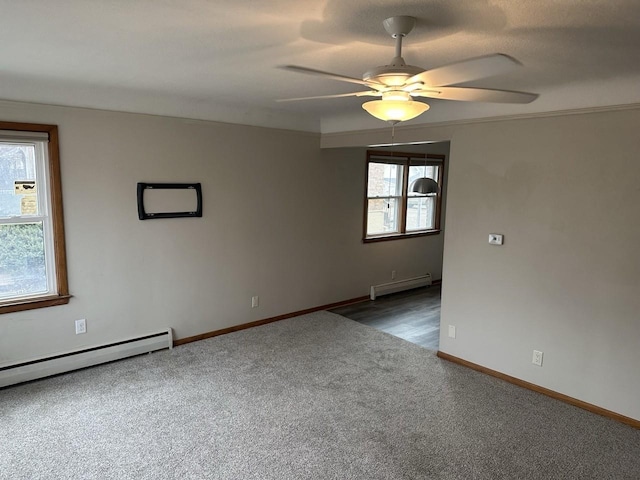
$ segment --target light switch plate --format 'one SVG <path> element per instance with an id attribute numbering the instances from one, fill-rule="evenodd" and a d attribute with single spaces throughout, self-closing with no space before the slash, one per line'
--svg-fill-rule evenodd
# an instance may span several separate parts
<path id="1" fill-rule="evenodd" d="M 493 234 L 489 234 L 489 244 L 496 245 L 502 245 L 503 243 L 503 236 L 502 234 L 498 234 L 492 233 Z"/>

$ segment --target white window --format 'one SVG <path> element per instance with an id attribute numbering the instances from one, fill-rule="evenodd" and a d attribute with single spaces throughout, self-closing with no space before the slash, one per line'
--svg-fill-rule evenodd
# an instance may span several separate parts
<path id="1" fill-rule="evenodd" d="M 367 151 L 367 162 L 365 224 L 364 241 L 375 241 L 439 233 L 441 198 L 441 188 L 436 193 L 422 194 L 412 192 L 411 187 L 418 178 L 429 177 L 442 185 L 444 156 L 418 153 L 392 153 L 385 151 Z"/>
<path id="2" fill-rule="evenodd" d="M 57 130 L 56 126 L 23 124 L 0 122 L 0 313 L 56 305 L 68 302 L 66 267 L 62 221 L 62 208 L 57 145 Z"/>

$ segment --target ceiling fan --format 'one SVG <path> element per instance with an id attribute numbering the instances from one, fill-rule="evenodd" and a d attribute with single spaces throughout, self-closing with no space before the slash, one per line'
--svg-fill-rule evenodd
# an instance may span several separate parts
<path id="1" fill-rule="evenodd" d="M 382 99 L 364 103 L 362 107 L 373 116 L 394 124 L 415 118 L 429 109 L 429 105 L 423 102 L 413 100 L 414 96 L 450 100 L 501 103 L 516 103 L 521 104 L 533 102 L 539 96 L 533 93 L 454 86 L 461 83 L 506 73 L 521 65 L 518 61 L 507 55 L 495 54 L 473 58 L 429 70 L 406 64 L 401 54 L 402 39 L 411 32 L 415 24 L 415 18 L 408 16 L 393 16 L 383 21 L 384 28 L 395 40 L 395 55 L 390 64 L 376 67 L 366 72 L 361 79 L 295 65 L 288 65 L 280 67 L 290 71 L 321 76 L 336 80 L 366 86 L 367 90 L 349 93 L 284 99 L 278 101 L 293 101 L 347 97 L 354 96 L 359 97 L 370 96 Z"/>

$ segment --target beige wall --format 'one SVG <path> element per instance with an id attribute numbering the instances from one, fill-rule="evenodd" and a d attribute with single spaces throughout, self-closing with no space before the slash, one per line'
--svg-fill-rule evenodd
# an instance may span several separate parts
<path id="1" fill-rule="evenodd" d="M 640 161 L 639 110 L 475 125 L 457 130 L 452 140 L 442 314 L 441 349 L 446 352 L 640 420 L 640 270 Z M 505 234 L 503 247 L 487 245 L 487 235 L 492 232 Z M 531 364 L 533 349 L 545 352 L 543 368 Z M 457 339 L 448 339 L 446 325 L 457 326 Z"/>
<path id="2" fill-rule="evenodd" d="M 399 129 L 395 136 L 403 141 L 451 140 L 444 259 L 440 349 L 447 353 L 640 420 L 640 134 L 640 108 L 622 110 L 426 128 Z M 372 143 L 385 136 L 385 132 L 359 132 L 350 137 L 345 134 L 322 137 L 324 146 Z M 489 233 L 503 233 L 506 240 L 501 248 L 487 243 Z M 531 364 L 533 349 L 545 352 L 543 368 Z M 457 339 L 447 337 L 448 324 L 457 326 Z"/>
<path id="3" fill-rule="evenodd" d="M 169 118 L 4 102 L 0 104 L 0 120 L 59 124 L 70 291 L 74 296 L 69 305 L 0 315 L 0 366 L 172 327 L 180 338 L 368 294 L 369 285 L 389 281 L 392 269 L 403 279 L 430 271 L 440 279 L 443 235 L 365 245 L 361 243 L 364 187 L 364 149 L 319 150 L 319 135 Z M 205 215 L 200 219 L 137 220 L 135 183 L 140 182 L 202 182 Z M 87 335 L 74 335 L 74 319 L 87 318 Z M 252 295 L 260 295 L 260 308 L 250 309 Z"/>

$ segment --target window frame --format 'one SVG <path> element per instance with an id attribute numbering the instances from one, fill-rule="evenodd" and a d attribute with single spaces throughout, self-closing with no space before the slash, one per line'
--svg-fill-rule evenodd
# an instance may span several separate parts
<path id="1" fill-rule="evenodd" d="M 369 243 L 440 234 L 441 215 L 445 161 L 445 155 L 439 154 L 389 151 L 367 150 L 365 169 L 365 180 L 363 226 L 363 243 Z M 368 211 L 368 204 L 370 197 L 368 196 L 369 168 L 370 163 L 389 163 L 403 166 L 401 197 L 399 212 L 399 232 L 373 235 L 367 235 Z M 434 228 L 407 232 L 406 228 L 407 222 L 407 208 L 409 184 L 409 166 L 423 166 L 426 160 L 426 166 L 433 165 L 438 166 L 438 177 L 436 181 L 440 187 L 436 195 L 435 208 Z M 386 161 L 381 162 L 380 156 Z"/>
<path id="2" fill-rule="evenodd" d="M 45 167 L 45 171 L 48 171 L 48 196 L 46 200 L 50 218 L 52 234 L 50 241 L 52 242 L 54 275 L 56 280 L 56 294 L 35 295 L 27 298 L 8 299 L 0 302 L 0 314 L 9 313 L 53 306 L 67 304 L 70 298 L 68 283 L 64 226 L 58 131 L 57 125 L 9 122 L 0 121 L 0 130 L 22 132 L 33 132 L 46 133 L 48 137 L 47 145 L 48 163 Z"/>

